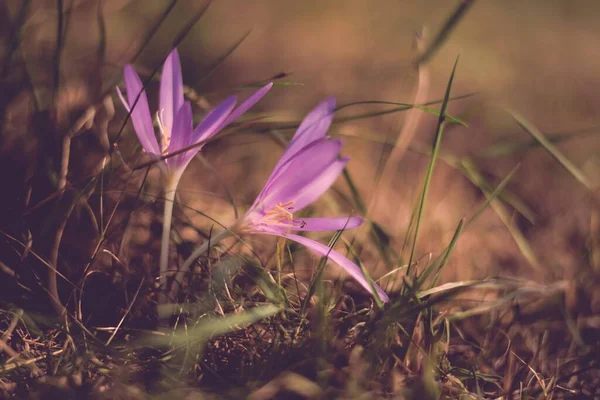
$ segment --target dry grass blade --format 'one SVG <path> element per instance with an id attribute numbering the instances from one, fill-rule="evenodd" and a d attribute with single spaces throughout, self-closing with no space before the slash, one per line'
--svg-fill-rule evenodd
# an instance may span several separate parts
<path id="1" fill-rule="evenodd" d="M 523 153 L 529 150 L 540 146 L 540 143 L 534 139 L 529 140 L 517 141 L 511 141 L 493 145 L 478 152 L 473 156 L 476 158 L 492 158 L 517 154 Z M 561 132 L 546 133 L 547 138 L 552 144 L 556 144 L 580 138 L 586 138 L 596 136 L 600 130 L 600 127 L 595 126 L 591 127 L 569 131 L 569 133 Z"/>
<path id="2" fill-rule="evenodd" d="M 592 190 L 596 188 L 594 184 L 593 185 L 578 167 L 577 167 L 561 152 L 556 147 L 550 140 L 532 124 L 521 115 L 512 110 L 506 109 L 507 113 L 516 121 L 521 128 L 531 136 L 550 154 L 558 161 L 561 166 L 571 174 L 574 178 L 588 189 Z"/>
<path id="3" fill-rule="evenodd" d="M 492 192 L 486 195 L 487 198 L 485 203 L 472 215 L 466 223 L 465 226 L 468 226 L 478 218 L 485 209 L 500 195 L 511 179 L 520 167 L 520 164 L 517 164 Z"/>
<path id="4" fill-rule="evenodd" d="M 419 291 L 416 295 L 419 298 L 424 298 L 431 295 L 453 290 L 460 289 L 472 288 L 485 289 L 494 289 L 503 288 L 507 285 L 502 285 L 502 281 L 495 279 L 488 279 L 484 280 L 475 280 L 452 282 L 447 283 L 428 289 Z"/>
<path id="5" fill-rule="evenodd" d="M 13 363 L 17 365 L 17 366 L 21 365 L 25 365 L 30 368 L 32 372 L 35 376 L 39 376 L 43 375 L 42 370 L 35 364 L 36 360 L 23 360 L 21 363 L 17 360 L 23 357 L 18 353 L 4 341 L 5 340 L 0 339 L 0 350 L 6 353 L 10 358 L 14 360 Z M 9 370 L 10 366 L 10 362 L 9 365 L 5 365 L 0 368 L 0 372 Z"/>
<path id="6" fill-rule="evenodd" d="M 389 184 L 389 180 L 395 173 L 399 163 L 407 149 L 409 144 L 416 133 L 421 121 L 423 113 L 416 110 L 411 111 L 406 120 L 390 156 L 383 171 L 381 180 L 383 185 Z M 431 84 L 431 80 L 429 68 L 423 65 L 417 65 L 418 80 L 413 99 L 413 104 L 420 104 L 425 103 L 429 94 L 429 88 Z M 425 38 L 425 28 L 422 32 L 416 35 L 415 42 L 418 54 L 423 54 Z"/>

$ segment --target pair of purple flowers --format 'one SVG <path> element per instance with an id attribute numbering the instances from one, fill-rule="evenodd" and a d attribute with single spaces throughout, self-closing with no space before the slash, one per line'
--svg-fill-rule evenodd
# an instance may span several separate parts
<path id="1" fill-rule="evenodd" d="M 241 234 L 264 234 L 278 236 L 295 241 L 334 261 L 371 293 L 375 290 L 382 301 L 386 302 L 390 299 L 379 286 L 369 281 L 358 266 L 338 252 L 318 242 L 293 233 L 293 231 L 332 231 L 354 228 L 364 222 L 362 217 L 318 218 L 295 218 L 295 214 L 320 197 L 337 179 L 347 164 L 349 158 L 340 158 L 341 142 L 325 135 L 332 122 L 336 99 L 330 98 L 325 100 L 306 116 L 253 204 L 243 217 L 232 226 L 231 230 Z M 201 148 L 202 144 L 244 113 L 264 96 L 273 85 L 268 83 L 235 109 L 236 96 L 229 97 L 207 114 L 197 127 L 193 128 L 191 104 L 184 99 L 181 71 L 177 51 L 173 50 L 164 62 L 160 88 L 160 108 L 156 117 L 160 132 L 160 144 L 156 139 L 147 99 L 138 75 L 130 65 L 125 66 L 125 80 L 127 91 L 127 100 L 119 93 L 125 106 L 130 113 L 136 133 L 146 153 L 155 160 L 193 145 L 199 145 L 157 163 L 167 179 L 166 192 L 174 192 L 181 175 L 190 161 Z M 194 259 L 195 253 L 183 266 L 179 274 L 184 272 Z"/>

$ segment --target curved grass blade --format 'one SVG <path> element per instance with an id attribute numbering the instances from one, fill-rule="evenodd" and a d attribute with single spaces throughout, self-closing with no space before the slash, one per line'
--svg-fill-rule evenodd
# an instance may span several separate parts
<path id="1" fill-rule="evenodd" d="M 131 59 L 131 63 L 134 63 L 137 59 L 142 53 L 146 47 L 151 41 L 162 25 L 166 20 L 168 16 L 176 5 L 178 0 L 171 0 L 170 2 L 164 10 L 159 18 L 156 22 L 148 32 L 143 41 L 136 52 Z M 119 70 L 117 77 L 113 80 L 106 86 L 102 92 L 102 96 L 106 96 L 111 92 L 121 79 L 121 70 Z M 147 84 L 147 82 L 144 82 L 144 89 Z"/>
<path id="2" fill-rule="evenodd" d="M 439 117 L 439 113 L 438 111 L 427 106 L 443 103 L 444 99 L 440 100 L 432 101 L 419 105 L 411 104 L 407 103 L 379 101 L 364 101 L 354 102 L 338 106 L 335 110 L 336 112 L 347 107 L 358 105 L 375 104 L 397 105 L 398 107 L 392 109 L 344 117 L 334 119 L 333 123 L 337 123 L 375 117 L 409 110 L 415 108 L 431 113 Z M 469 98 L 476 95 L 478 93 L 469 93 L 467 94 L 458 96 L 448 99 L 451 101 Z M 466 124 L 456 117 L 449 116 L 445 116 L 452 121 L 466 126 Z"/>
<path id="3" fill-rule="evenodd" d="M 449 17 L 444 24 L 433 40 L 430 46 L 419 56 L 418 56 L 414 62 L 415 65 L 419 65 L 428 61 L 449 37 L 452 32 L 465 15 L 470 8 L 474 4 L 475 0 L 462 0 L 458 6 Z"/>
<path id="4" fill-rule="evenodd" d="M 235 42 L 215 61 L 211 67 L 209 67 L 208 72 L 196 83 L 195 88 L 202 83 L 211 76 L 222 63 L 241 45 L 250 34 L 253 30 L 248 30 L 242 37 Z"/>
<path id="5" fill-rule="evenodd" d="M 425 105 L 413 104 L 397 102 L 381 101 L 361 101 L 359 102 L 355 102 L 340 106 L 335 110 L 337 111 L 343 108 L 354 105 L 371 104 L 392 105 L 400 107 L 393 110 L 396 111 L 403 111 L 415 108 L 427 112 L 439 118 L 440 113 L 439 110 L 429 107 Z M 446 115 L 446 118 L 452 122 L 467 127 L 467 123 L 460 119 L 456 117 L 450 115 Z M 469 94 L 463 96 L 459 96 L 456 98 L 450 99 L 453 100 L 460 99 L 472 96 Z M 347 119 L 341 118 L 336 121 L 341 122 L 347 121 Z M 392 110 L 385 110 L 387 111 L 382 111 L 383 113 L 387 113 Z M 356 118 L 356 116 L 352 116 L 351 118 Z M 383 115 L 382 113 L 377 115 Z"/>
<path id="6" fill-rule="evenodd" d="M 516 154 L 518 154 L 537 147 L 541 144 L 536 140 L 531 140 L 529 141 L 517 141 L 501 143 L 493 145 L 474 155 L 477 158 L 491 158 Z M 572 131 L 569 133 L 564 132 L 549 134 L 546 135 L 549 142 L 555 145 L 570 140 L 592 136 L 597 136 L 600 129 L 600 127 L 591 127 Z"/>

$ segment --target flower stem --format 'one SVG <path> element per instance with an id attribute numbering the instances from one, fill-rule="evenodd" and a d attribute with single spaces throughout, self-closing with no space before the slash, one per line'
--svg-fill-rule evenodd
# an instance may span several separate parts
<path id="1" fill-rule="evenodd" d="M 165 188 L 165 200 L 164 209 L 163 226 L 160 259 L 160 274 L 159 279 L 160 285 L 159 304 L 165 304 L 167 301 L 166 295 L 167 287 L 167 275 L 169 256 L 169 245 L 173 210 L 177 184 L 173 182 L 169 182 Z"/>
<path id="2" fill-rule="evenodd" d="M 190 268 L 195 261 L 201 256 L 209 250 L 209 248 L 219 243 L 223 239 L 232 235 L 232 230 L 225 230 L 214 236 L 205 241 L 202 245 L 197 247 L 192 253 L 185 261 L 178 271 L 175 279 L 172 286 L 169 297 L 176 300 L 179 289 L 182 285 L 184 275 Z"/>

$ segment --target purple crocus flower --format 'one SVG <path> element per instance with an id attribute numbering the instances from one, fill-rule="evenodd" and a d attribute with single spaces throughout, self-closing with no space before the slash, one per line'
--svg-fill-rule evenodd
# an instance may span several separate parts
<path id="1" fill-rule="evenodd" d="M 182 174 L 189 163 L 201 148 L 202 144 L 244 113 L 264 96 L 272 86 L 271 82 L 256 92 L 238 107 L 234 109 L 236 102 L 236 96 L 232 96 L 222 102 L 205 116 L 196 128 L 193 128 L 192 104 L 184 99 L 182 77 L 179 57 L 176 49 L 172 49 L 163 66 L 160 87 L 159 109 L 156 115 L 157 123 L 160 131 L 159 142 L 156 138 L 147 98 L 141 81 L 131 64 L 124 67 L 124 75 L 127 91 L 127 100 L 117 86 L 120 98 L 131 116 L 135 131 L 145 152 L 155 161 L 192 145 L 199 145 L 186 151 L 166 158 L 158 164 L 166 179 L 165 186 L 165 201 L 161 247 L 160 264 L 161 287 L 166 288 L 166 275 L 168 264 L 168 249 L 173 206 L 176 189 Z M 166 300 L 164 291 L 159 299 L 160 304 Z"/>
<path id="2" fill-rule="evenodd" d="M 206 253 L 210 247 L 233 233 L 246 234 L 266 234 L 293 240 L 334 261 L 341 266 L 368 291 L 373 294 L 373 286 L 382 301 L 388 302 L 390 297 L 375 283 L 371 284 L 358 266 L 338 252 L 323 244 L 290 232 L 295 231 L 329 231 L 354 228 L 364 222 L 362 217 L 314 218 L 295 218 L 294 214 L 313 202 L 329 189 L 342 172 L 349 158 L 339 158 L 342 142 L 328 138 L 325 134 L 332 122 L 336 99 L 332 97 L 321 103 L 304 119 L 256 200 L 244 216 L 229 229 L 221 232 L 194 250 L 180 268 L 170 293 L 172 299 L 177 299 L 177 294 L 185 273 L 189 270 L 196 259 Z"/>
<path id="3" fill-rule="evenodd" d="M 348 162 L 348 158 L 339 158 L 341 142 L 327 137 L 326 133 L 332 122 L 336 99 L 332 97 L 321 103 L 304 119 L 256 200 L 234 229 L 242 233 L 275 235 L 298 242 L 321 255 L 326 256 L 338 264 L 367 290 L 372 293 L 372 286 L 358 266 L 338 252 L 323 244 L 299 235 L 291 233 L 291 231 L 333 231 L 354 228 L 364 222 L 362 217 L 314 218 L 296 218 L 294 215 L 321 196 L 336 181 Z M 380 299 L 386 302 L 390 299 L 381 288 L 374 284 Z"/>
<path id="4" fill-rule="evenodd" d="M 175 48 L 170 52 L 163 66 L 160 87 L 159 109 L 156 115 L 157 123 L 160 131 L 159 142 L 156 138 L 148 102 L 141 80 L 131 65 L 126 65 L 124 69 L 124 75 L 127 91 L 127 100 L 117 87 L 121 100 L 131 116 L 135 131 L 145 152 L 155 160 L 189 146 L 206 141 L 244 113 L 262 98 L 272 88 L 272 82 L 265 86 L 256 92 L 238 107 L 234 109 L 237 100 L 236 96 L 229 97 L 207 114 L 197 127 L 193 129 L 192 111 L 190 102 L 184 100 L 182 76 L 178 52 Z M 158 163 L 161 169 L 166 175 L 170 184 L 176 186 L 178 181 L 186 167 L 202 146 L 200 145 L 182 153 L 165 159 L 163 163 Z"/>

